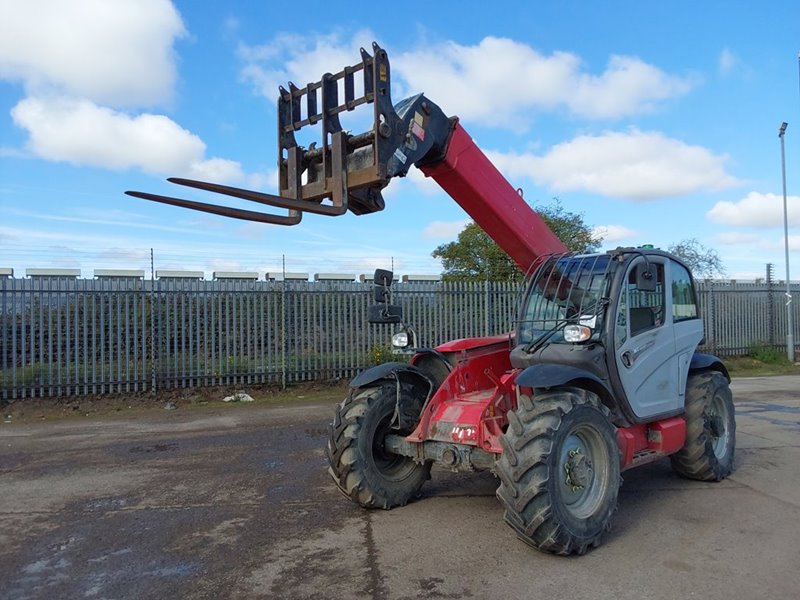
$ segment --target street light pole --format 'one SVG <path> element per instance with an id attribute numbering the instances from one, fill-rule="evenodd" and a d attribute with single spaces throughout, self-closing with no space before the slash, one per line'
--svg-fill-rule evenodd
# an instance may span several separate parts
<path id="1" fill-rule="evenodd" d="M 788 218 L 785 163 L 784 134 L 789 123 L 783 122 L 779 129 L 779 135 L 781 147 L 781 157 L 782 179 L 784 224 L 785 250 L 786 274 L 786 288 L 787 328 L 788 330 L 786 339 L 787 347 L 787 356 L 790 362 L 795 362 L 794 340 L 793 331 L 794 331 L 792 303 L 792 299 L 790 283 L 789 248 L 788 225 Z"/>

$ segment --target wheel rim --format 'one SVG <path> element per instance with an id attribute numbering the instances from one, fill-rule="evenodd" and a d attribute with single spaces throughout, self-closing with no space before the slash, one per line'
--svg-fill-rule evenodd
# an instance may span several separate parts
<path id="1" fill-rule="evenodd" d="M 581 425 L 570 431 L 563 443 L 559 454 L 558 473 L 559 486 L 564 505 L 568 512 L 577 518 L 584 519 L 592 515 L 601 507 L 609 485 L 609 452 L 599 431 L 588 425 Z"/>
<path id="2" fill-rule="evenodd" d="M 372 436 L 371 445 L 371 460 L 379 474 L 386 480 L 395 481 L 403 480 L 413 473 L 416 465 L 410 458 L 392 453 L 385 448 L 385 438 L 391 431 L 391 423 L 393 412 L 389 412 L 378 423 Z"/>
<path id="3" fill-rule="evenodd" d="M 724 398 L 716 393 L 704 412 L 704 426 L 711 441 L 714 454 L 719 459 L 723 458 L 726 454 L 730 432 L 728 425 L 729 421 L 729 415 L 728 406 Z"/>

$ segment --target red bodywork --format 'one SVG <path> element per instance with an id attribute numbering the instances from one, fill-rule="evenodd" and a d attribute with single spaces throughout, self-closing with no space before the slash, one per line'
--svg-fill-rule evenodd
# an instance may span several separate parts
<path id="1" fill-rule="evenodd" d="M 512 369 L 509 359 L 511 340 L 509 336 L 496 336 L 484 338 L 471 338 L 452 341 L 438 346 L 436 351 L 454 359 L 455 364 L 451 372 L 425 406 L 417 427 L 406 439 L 410 442 L 434 441 L 470 445 L 495 454 L 502 453 L 500 439 L 508 423 L 507 412 L 517 407 L 515 379 L 520 370 Z M 616 430 L 622 470 L 642 465 L 678 451 L 684 444 L 686 425 L 683 417 L 674 417 L 650 423 L 634 425 Z M 412 363 L 422 354 L 411 359 Z"/>
<path id="2" fill-rule="evenodd" d="M 514 387 L 516 372 L 512 370 L 509 357 L 511 344 L 509 336 L 456 340 L 439 346 L 436 350 L 455 359 L 455 364 L 451 372 L 425 406 L 418 426 L 406 440 L 413 442 L 434 441 L 461 443 L 479 447 L 489 452 L 498 453 L 503 452 L 499 440 L 507 423 L 507 412 L 516 406 Z"/>
<path id="3" fill-rule="evenodd" d="M 449 140 L 446 156 L 434 165 L 421 166 L 423 173 L 436 181 L 515 262 L 523 272 L 527 272 L 539 257 L 549 254 L 567 252 L 568 248 L 563 243 L 531 208 L 485 155 L 461 126 L 457 122 Z"/>
<path id="4" fill-rule="evenodd" d="M 674 453 L 681 449 L 684 445 L 686 430 L 686 424 L 683 417 L 673 417 L 652 423 L 635 425 L 627 428 L 618 428 L 617 437 L 621 453 L 621 466 L 625 469 L 641 465 Z"/>
<path id="5" fill-rule="evenodd" d="M 515 376 L 520 372 L 512 369 L 509 357 L 512 343 L 510 335 L 456 340 L 438 346 L 436 350 L 454 360 L 453 369 L 426 405 L 417 428 L 406 439 L 411 442 L 435 441 L 470 445 L 492 453 L 502 453 L 500 439 L 507 424 L 507 412 L 516 408 Z M 456 124 L 448 143 L 446 156 L 437 164 L 420 167 L 424 174 L 434 179 L 515 262 L 525 272 L 532 268 L 540 257 L 569 250 L 526 203 L 462 128 Z M 685 421 L 680 416 L 656 422 L 617 429 L 622 469 L 637 466 L 675 452 L 683 446 L 685 435 Z"/>

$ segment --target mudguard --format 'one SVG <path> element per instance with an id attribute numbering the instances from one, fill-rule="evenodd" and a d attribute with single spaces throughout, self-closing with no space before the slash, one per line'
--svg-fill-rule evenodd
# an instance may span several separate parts
<path id="1" fill-rule="evenodd" d="M 356 388 L 365 386 L 381 379 L 398 379 L 398 374 L 407 373 L 414 377 L 420 378 L 430 386 L 430 382 L 420 369 L 406 363 L 397 361 L 384 363 L 370 368 L 360 373 L 350 381 L 350 387 Z"/>
<path id="2" fill-rule="evenodd" d="M 517 386 L 533 388 L 547 388 L 558 387 L 577 380 L 585 382 L 583 386 L 598 394 L 602 398 L 613 398 L 613 395 L 605 382 L 596 375 L 588 371 L 573 366 L 553 363 L 539 363 L 526 368 L 516 377 L 515 382 Z"/>
<path id="3" fill-rule="evenodd" d="M 397 402 L 393 422 L 393 427 L 398 430 L 410 432 L 419 420 L 422 408 L 432 393 L 433 383 L 421 370 L 409 364 L 401 362 L 388 362 L 368 369 L 355 377 L 350 383 L 351 388 L 363 387 L 381 380 L 394 380 L 396 384 L 397 396 Z"/>
<path id="4" fill-rule="evenodd" d="M 692 357 L 689 368 L 689 374 L 707 370 L 715 370 L 722 373 L 730 383 L 731 379 L 727 369 L 721 359 L 713 355 L 706 354 L 695 352 Z"/>

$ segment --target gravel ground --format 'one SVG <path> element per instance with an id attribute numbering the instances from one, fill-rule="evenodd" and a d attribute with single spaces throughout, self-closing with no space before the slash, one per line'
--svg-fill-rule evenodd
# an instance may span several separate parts
<path id="1" fill-rule="evenodd" d="M 800 588 L 800 393 L 800 377 L 734 379 L 738 429 L 737 471 L 721 484 L 690 482 L 673 475 L 667 459 L 626 473 L 612 530 L 605 545 L 582 558 L 560 558 L 541 554 L 519 542 L 503 522 L 494 477 L 485 473 L 455 475 L 437 469 L 421 500 L 392 511 L 364 511 L 339 495 L 325 473 L 324 441 L 335 398 L 289 405 L 255 403 L 242 407 L 162 410 L 46 421 L 0 423 L 0 596 L 4 599 L 51 598 L 268 598 L 272 599 L 565 598 L 691 598 L 720 599 L 795 598 Z"/>

